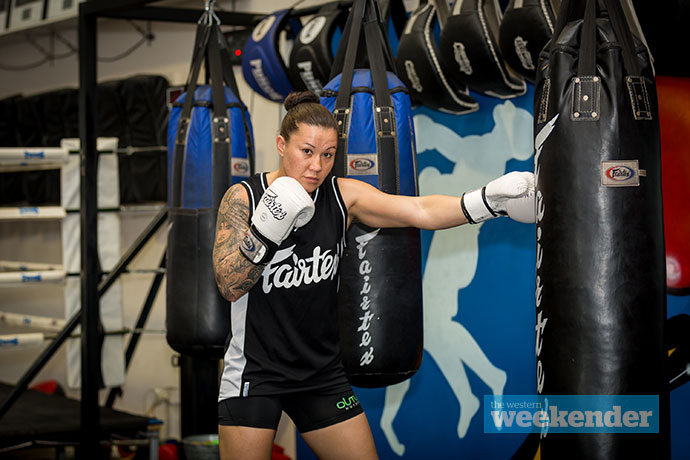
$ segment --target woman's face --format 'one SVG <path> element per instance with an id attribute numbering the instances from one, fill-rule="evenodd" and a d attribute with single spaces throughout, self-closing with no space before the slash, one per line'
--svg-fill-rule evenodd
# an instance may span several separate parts
<path id="1" fill-rule="evenodd" d="M 337 133 L 335 129 L 299 123 L 297 131 L 291 133 L 287 142 L 280 134 L 277 138 L 277 149 L 281 159 L 280 169 L 282 173 L 295 179 L 310 193 L 316 190 L 322 183 L 333 167 L 337 144 Z"/>

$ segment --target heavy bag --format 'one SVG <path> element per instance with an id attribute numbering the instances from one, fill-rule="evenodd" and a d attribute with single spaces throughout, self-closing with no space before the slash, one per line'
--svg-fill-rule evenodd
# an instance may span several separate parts
<path id="1" fill-rule="evenodd" d="M 401 71 L 401 78 L 410 92 L 410 96 L 413 102 L 447 113 L 458 114 L 469 113 L 478 110 L 479 105 L 469 93 L 468 87 L 464 83 L 451 79 L 439 62 L 439 51 L 435 31 L 447 16 L 447 10 L 444 16 L 437 8 L 434 1 L 422 0 L 416 10 L 412 12 L 399 43 L 396 59 L 396 65 Z M 444 0 L 440 0 L 439 5 L 447 7 Z"/>
<path id="2" fill-rule="evenodd" d="M 458 81 L 466 83 L 472 90 L 491 96 L 501 98 L 510 98 L 525 94 L 526 85 L 522 77 L 506 66 L 498 45 L 499 32 L 502 15 L 498 0 L 458 0 L 454 4 L 449 17 L 440 34 L 440 61 L 451 77 Z"/>
<path id="3" fill-rule="evenodd" d="M 508 66 L 530 82 L 534 82 L 536 77 L 536 66 L 540 52 L 553 35 L 555 20 L 555 11 L 551 0 L 511 0 L 503 14 L 499 29 L 499 47 L 501 54 Z"/>
<path id="4" fill-rule="evenodd" d="M 118 88 L 131 142 L 128 146 L 139 147 L 154 147 L 166 145 L 166 130 L 168 123 L 167 90 L 169 86 L 168 80 L 160 75 L 136 75 L 120 81 Z"/>
<path id="5" fill-rule="evenodd" d="M 300 90 L 310 90 L 319 94 L 324 85 L 328 82 L 334 57 L 339 43 L 347 14 L 346 10 L 340 8 L 340 2 L 333 2 L 324 5 L 320 8 L 317 14 L 306 23 L 297 37 L 290 55 L 289 70 L 290 78 Z"/>
<path id="6" fill-rule="evenodd" d="M 215 283 L 212 259 L 217 209 L 227 187 L 253 174 L 253 145 L 249 115 L 239 98 L 223 35 L 216 24 L 199 23 L 191 67 L 185 92 L 178 98 L 171 113 L 168 132 L 168 173 L 169 193 L 168 198 L 170 226 L 168 237 L 167 260 L 167 341 L 173 349 L 183 354 L 221 358 L 230 328 L 230 303 L 221 296 Z M 198 72 L 206 54 L 212 84 L 197 87 Z"/>
<path id="7" fill-rule="evenodd" d="M 279 49 L 279 40 L 281 32 L 286 31 L 288 38 L 294 38 L 299 34 L 302 26 L 299 19 L 291 19 L 289 15 L 290 9 L 282 9 L 268 15 L 260 22 L 254 28 L 244 47 L 242 54 L 242 72 L 247 83 L 252 89 L 265 98 L 275 102 L 281 102 L 293 89 L 300 82 L 291 81 L 289 76 L 288 69 Z"/>
<path id="8" fill-rule="evenodd" d="M 542 434 L 541 455 L 542 459 L 596 459 L 667 458 L 669 454 L 669 403 L 665 367 L 664 327 L 666 316 L 666 289 L 661 184 L 659 121 L 655 85 L 647 49 L 630 32 L 618 0 L 603 0 L 607 11 L 597 10 L 597 0 L 587 0 L 584 13 L 581 1 L 565 0 L 561 6 L 552 42 L 541 53 L 537 77 L 534 114 L 537 217 L 536 342 L 538 392 L 543 395 L 659 395 L 659 433 L 602 433 Z"/>
<path id="9" fill-rule="evenodd" d="M 351 384 L 362 387 L 380 387 L 400 382 L 412 376 L 420 367 L 423 351 L 421 263 L 421 247 L 419 230 L 414 228 L 375 229 L 353 221 L 346 234 L 346 248 L 341 262 L 338 301 L 343 362 Z M 334 175 L 362 180 L 389 194 L 418 195 L 413 126 L 409 96 L 403 84 L 394 73 L 385 71 L 385 63 L 396 68 L 384 42 L 383 33 L 373 0 L 355 0 L 346 28 L 347 42 L 342 41 L 338 54 L 344 53 L 342 72 L 326 84 L 320 102 L 333 112 L 340 128 L 334 171 Z M 355 69 L 354 65 L 362 27 L 372 69 Z"/>

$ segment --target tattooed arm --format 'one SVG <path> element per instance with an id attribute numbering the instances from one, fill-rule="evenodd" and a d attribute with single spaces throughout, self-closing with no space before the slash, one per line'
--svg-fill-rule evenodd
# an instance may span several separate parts
<path id="1" fill-rule="evenodd" d="M 220 204 L 218 213 L 213 256 L 215 279 L 219 289 L 224 298 L 230 301 L 235 301 L 251 289 L 260 277 L 264 267 L 252 263 L 241 253 L 239 248 L 243 237 L 249 226 L 249 201 L 246 191 L 243 186 L 236 184 L 227 190 Z"/>

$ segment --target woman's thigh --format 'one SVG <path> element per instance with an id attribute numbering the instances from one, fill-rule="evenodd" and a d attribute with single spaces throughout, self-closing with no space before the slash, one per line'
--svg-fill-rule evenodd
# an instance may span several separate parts
<path id="1" fill-rule="evenodd" d="M 378 458 L 372 434 L 365 414 L 361 413 L 353 418 L 322 428 L 302 433 L 302 437 L 320 460 L 377 460 Z"/>

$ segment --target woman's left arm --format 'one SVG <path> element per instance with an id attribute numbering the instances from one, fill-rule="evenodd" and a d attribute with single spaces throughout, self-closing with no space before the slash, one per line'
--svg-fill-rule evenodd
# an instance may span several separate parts
<path id="1" fill-rule="evenodd" d="M 457 226 L 467 223 L 478 223 L 492 218 L 506 215 L 519 222 L 535 223 L 535 190 L 534 175 L 530 172 L 513 171 L 489 182 L 485 187 L 465 193 L 462 197 L 442 195 L 433 195 L 417 197 L 385 194 L 367 183 L 354 179 L 338 178 L 338 184 L 348 210 L 348 224 L 354 218 L 369 226 L 378 228 L 395 227 L 415 227 L 428 230 L 438 230 Z"/>
<path id="2" fill-rule="evenodd" d="M 461 208 L 461 198 L 443 195 L 433 195 L 417 197 L 387 194 L 360 180 L 345 178 L 338 178 L 338 185 L 348 210 L 349 219 L 355 219 L 369 226 L 378 228 L 401 227 L 414 227 L 430 230 L 435 230 L 453 227 L 464 224 L 468 222 Z"/>

